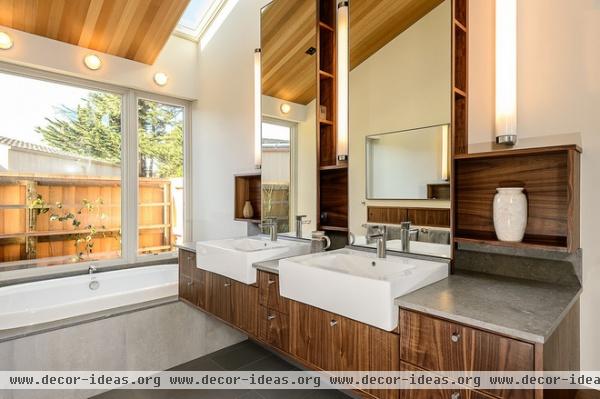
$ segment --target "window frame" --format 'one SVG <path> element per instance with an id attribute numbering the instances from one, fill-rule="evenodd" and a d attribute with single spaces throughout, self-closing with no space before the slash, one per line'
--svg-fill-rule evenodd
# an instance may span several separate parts
<path id="1" fill-rule="evenodd" d="M 26 78 L 98 91 L 103 91 L 121 96 L 121 132 L 122 136 L 121 151 L 121 227 L 122 234 L 121 254 L 119 258 L 59 264 L 46 267 L 37 262 L 26 260 L 10 262 L 0 262 L 0 280 L 25 279 L 46 275 L 85 272 L 92 264 L 99 269 L 129 268 L 152 262 L 167 261 L 177 258 L 177 251 L 154 254 L 138 254 L 138 188 L 139 184 L 138 171 L 138 119 L 137 110 L 138 98 L 184 107 L 184 143 L 183 147 L 184 171 L 184 200 L 183 209 L 184 231 L 184 241 L 191 240 L 192 227 L 191 186 L 192 179 L 191 154 L 192 127 L 191 122 L 191 102 L 187 100 L 85 79 L 8 63 L 0 61 L 0 72 Z M 47 258 L 47 263 L 52 263 L 52 258 Z"/>

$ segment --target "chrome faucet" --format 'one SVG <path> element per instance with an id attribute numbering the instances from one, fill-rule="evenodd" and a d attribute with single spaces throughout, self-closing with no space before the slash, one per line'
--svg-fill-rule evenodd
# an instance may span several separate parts
<path id="1" fill-rule="evenodd" d="M 303 219 L 307 217 L 307 215 L 297 215 L 296 218 L 296 238 L 302 238 L 302 225 L 311 223 L 310 219 L 305 221 Z"/>
<path id="2" fill-rule="evenodd" d="M 401 240 L 401 248 L 402 252 L 410 252 L 410 236 L 411 232 L 417 231 L 417 229 L 411 229 L 411 222 L 409 221 L 405 221 L 407 222 L 402 222 L 400 226 L 401 226 L 400 236 Z"/>
<path id="3" fill-rule="evenodd" d="M 88 268 L 88 274 L 92 275 L 92 274 L 96 272 L 97 270 L 96 266 L 92 265 L 91 264 Z"/>
<path id="4" fill-rule="evenodd" d="M 273 217 L 269 217 L 264 219 L 269 221 L 265 223 L 265 222 L 261 223 L 261 228 L 265 227 L 269 227 L 270 240 L 274 242 L 275 241 L 277 241 L 278 225 L 278 223 L 277 218 Z"/>
<path id="5" fill-rule="evenodd" d="M 377 233 L 368 235 L 368 239 L 377 239 L 376 244 L 376 250 L 378 258 L 385 258 L 387 254 L 386 240 L 387 238 L 387 226 L 383 225 L 377 227 L 378 231 Z"/>

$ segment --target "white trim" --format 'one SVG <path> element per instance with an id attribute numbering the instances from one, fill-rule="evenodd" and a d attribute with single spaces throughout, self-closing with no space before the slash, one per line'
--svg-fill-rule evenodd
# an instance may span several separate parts
<path id="1" fill-rule="evenodd" d="M 0 281 L 21 276 L 31 277 L 73 271 L 86 270 L 91 264 L 100 268 L 148 262 L 154 260 L 167 260 L 177 257 L 177 251 L 152 255 L 138 256 L 138 233 L 137 226 L 138 204 L 138 171 L 137 102 L 140 98 L 183 107 L 184 113 L 184 241 L 191 240 L 192 220 L 192 195 L 191 184 L 192 180 L 191 153 L 191 102 L 186 100 L 79 78 L 8 63 L 0 61 L 0 72 L 22 77 L 83 88 L 89 90 L 109 92 L 121 96 L 121 132 L 122 136 L 121 153 L 121 223 L 121 258 L 58 265 L 47 267 L 37 267 L 35 261 L 0 262 Z M 2 266 L 24 265 L 22 269 L 3 271 Z M 53 258 L 47 258 L 50 263 Z"/>
<path id="2" fill-rule="evenodd" d="M 181 27 L 179 22 L 173 31 L 173 35 L 196 42 L 198 42 L 211 25 L 218 15 L 222 10 L 227 2 L 227 0 L 212 0 L 212 3 L 200 21 L 196 29 L 190 29 L 185 27 Z"/>

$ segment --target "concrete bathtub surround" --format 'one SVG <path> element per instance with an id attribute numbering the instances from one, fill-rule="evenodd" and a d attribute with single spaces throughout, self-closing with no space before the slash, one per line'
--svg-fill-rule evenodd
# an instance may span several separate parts
<path id="1" fill-rule="evenodd" d="M 199 312 L 180 302 L 173 302 L 167 304 L 68 327 L 11 340 L 0 343 L 0 370 L 165 370 L 247 339 L 244 334 L 224 325 L 208 315 Z M 84 399 L 101 392 L 72 390 L 56 391 L 16 391 L 9 392 L 2 391 L 0 396 L 4 399 L 53 399 L 58 398 L 71 399 Z"/>

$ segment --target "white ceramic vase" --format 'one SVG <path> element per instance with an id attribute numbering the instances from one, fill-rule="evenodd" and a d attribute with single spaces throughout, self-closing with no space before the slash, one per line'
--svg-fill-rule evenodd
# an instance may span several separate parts
<path id="1" fill-rule="evenodd" d="M 497 188 L 497 192 L 494 198 L 493 209 L 493 216 L 495 231 L 497 236 L 500 241 L 513 242 L 519 242 L 523 240 L 524 234 L 526 229 L 528 213 L 527 206 L 527 200 L 526 196 L 523 192 L 523 188 Z"/>
<path id="2" fill-rule="evenodd" d="M 245 203 L 242 211 L 243 215 L 244 218 L 249 219 L 253 217 L 254 215 L 254 211 L 250 201 L 245 201 Z"/>

